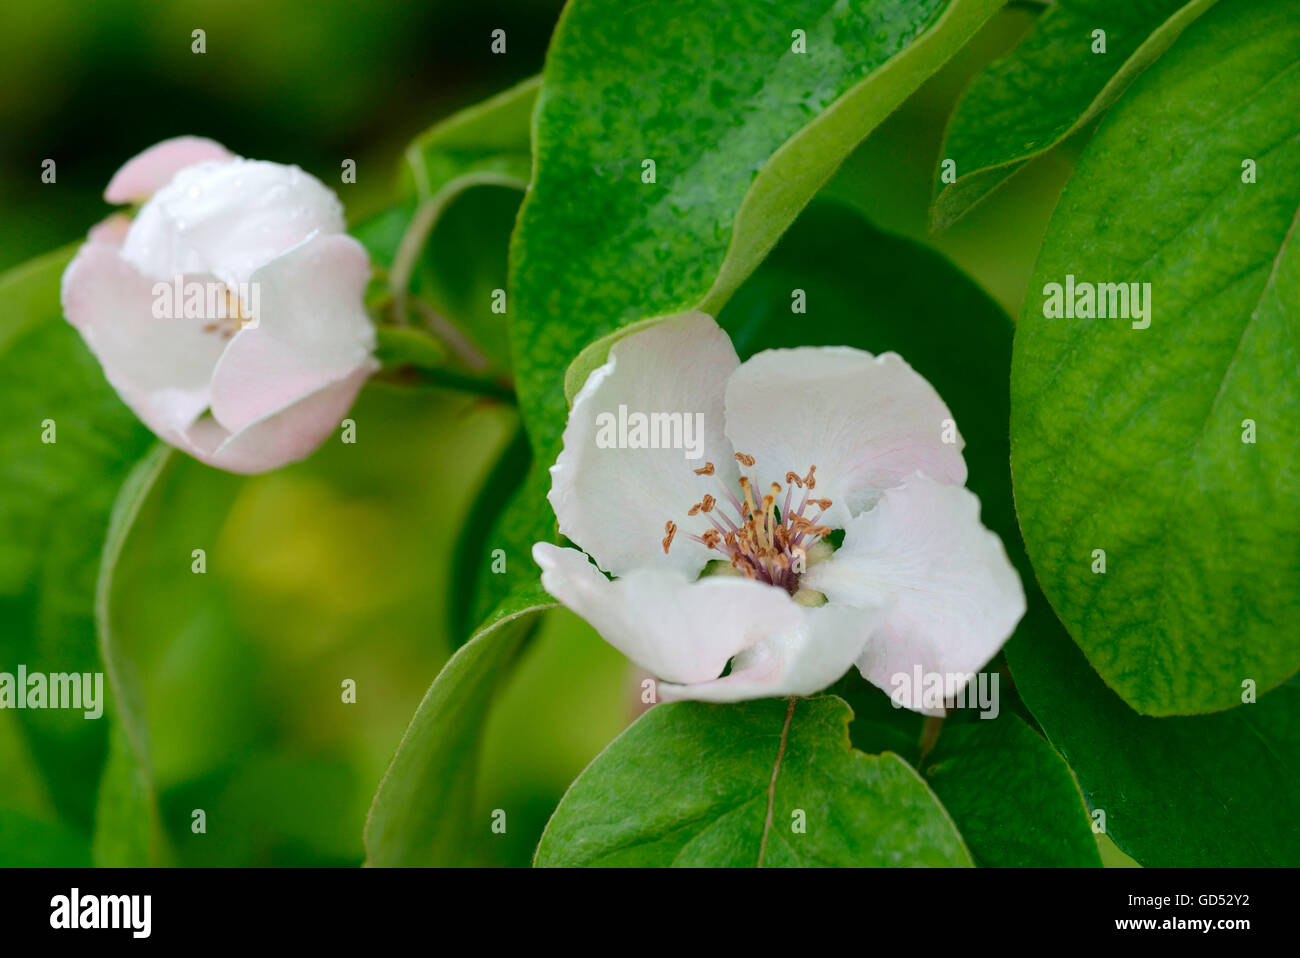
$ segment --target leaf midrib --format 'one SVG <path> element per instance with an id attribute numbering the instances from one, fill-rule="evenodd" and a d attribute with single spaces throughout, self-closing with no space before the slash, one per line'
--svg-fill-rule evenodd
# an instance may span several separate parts
<path id="1" fill-rule="evenodd" d="M 768 838 L 772 828 L 774 814 L 775 792 L 794 712 L 798 699 L 792 696 L 789 701 L 768 788 L 766 812 L 756 867 L 763 868 Z"/>

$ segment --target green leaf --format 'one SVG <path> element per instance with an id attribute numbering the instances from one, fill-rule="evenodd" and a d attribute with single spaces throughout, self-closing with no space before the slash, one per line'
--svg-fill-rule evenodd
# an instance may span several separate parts
<path id="1" fill-rule="evenodd" d="M 25 742 L 19 720 L 20 710 L 0 709 L 0 769 L 4 769 L 4 787 L 0 794 L 0 867 L 87 867 L 90 863 L 89 845 L 85 835 L 58 821 L 42 777 Z M 13 664 L 6 662 L 1 668 L 8 670 Z"/>
<path id="2" fill-rule="evenodd" d="M 100 652 L 107 681 L 111 725 L 108 761 L 100 782 L 93 847 L 95 863 L 100 866 L 151 866 L 171 862 L 159 810 L 156 767 L 176 769 L 176 757 L 165 754 L 155 763 L 151 738 L 146 678 L 161 645 L 173 653 L 187 645 L 191 653 L 195 625 L 207 622 L 224 629 L 226 642 L 234 642 L 229 623 L 220 620 L 221 596 L 205 576 L 192 574 L 193 543 L 203 543 L 206 558 L 216 557 L 212 543 L 244 478 L 209 468 L 159 442 L 131 472 L 120 491 L 111 516 L 103 550 L 95 603 Z M 204 696 L 202 692 L 154 717 L 156 721 L 185 723 Z M 182 764 L 197 761 L 200 769 L 212 750 L 208 734 L 201 743 L 189 743 Z M 221 673 L 207 668 L 206 679 L 220 683 Z M 218 704 L 230 696 L 225 694 L 215 697 Z"/>
<path id="3" fill-rule="evenodd" d="M 85 840 L 81 835 L 61 824 L 33 817 L 18 811 L 0 808 L 0 867 L 85 868 L 91 866 L 91 856 Z"/>
<path id="4" fill-rule="evenodd" d="M 115 501 L 105 539 L 95 598 L 95 618 L 109 701 L 106 711 L 112 721 L 108 762 L 102 777 L 96 814 L 94 860 L 101 868 L 161 865 L 166 855 L 149 757 L 149 734 L 139 676 L 130 655 L 121 646 L 112 628 L 110 608 L 114 576 L 127 536 L 154 483 L 172 456 L 172 448 L 160 443 L 130 472 Z"/>
<path id="5" fill-rule="evenodd" d="M 436 310 L 452 319 L 473 339 L 473 344 L 493 369 L 508 370 L 511 364 L 507 314 L 499 311 L 509 306 L 497 296 L 508 287 L 508 256 L 510 239 L 523 196 L 521 188 L 485 186 L 467 190 L 454 199 L 439 219 L 417 267 L 412 289 Z"/>
<path id="6" fill-rule="evenodd" d="M 1213 715 L 1156 719 L 1135 713 L 1103 683 L 1045 609 L 1007 649 L 1007 657 L 1020 694 L 1075 773 L 1094 815 L 1103 813 L 1106 832 L 1122 850 L 1146 867 L 1300 866 L 1300 687 L 1288 683 L 1262 697 L 1258 702 Z"/>
<path id="7" fill-rule="evenodd" d="M 1300 246 L 1295 232 L 1300 196 L 1300 75 L 1294 68 L 1300 28 L 1293 4 L 1280 0 L 1252 3 L 1225 0 L 1192 25 L 1107 117 L 1077 166 L 1054 215 L 1017 330 L 1012 377 L 1012 460 L 1020 519 L 1033 565 L 1054 608 L 1101 677 L 1137 711 L 1158 716 L 1213 711 L 1239 704 L 1247 679 L 1263 693 L 1300 668 L 1300 646 L 1294 624 L 1300 611 L 1300 500 L 1295 495 L 1300 456 L 1295 424 L 1300 417 L 1300 342 L 1295 335 L 1300 305 Z M 1130 318 L 1046 318 L 1047 283 L 1065 284 L 1069 275 L 1081 283 L 1151 283 L 1149 328 Z M 1259 163 L 1258 183 L 1243 182 L 1244 159 Z"/>
<path id="8" fill-rule="evenodd" d="M 652 5 L 593 0 L 567 6 L 548 53 L 536 120 L 534 179 L 522 209 L 511 256 L 513 351 L 522 407 L 538 461 L 553 462 L 566 413 L 564 386 L 571 395 L 605 355 L 612 338 L 640 323 L 696 307 L 715 314 L 854 146 L 962 44 L 1001 4 L 996 0 L 876 0 L 850 5 L 815 0 L 770 4 L 739 4 L 723 0 L 676 0 Z M 807 53 L 792 52 L 794 30 L 806 33 Z M 655 183 L 642 182 L 646 159 L 655 162 Z M 565 370 L 581 350 L 577 361 L 566 383 Z"/>
<path id="9" fill-rule="evenodd" d="M 915 768 L 919 764 L 921 753 L 921 741 L 924 736 L 926 717 L 917 712 L 895 707 L 886 693 L 866 680 L 856 668 L 851 669 L 825 692 L 845 700 L 854 713 L 849 729 L 851 742 L 855 749 L 871 754 L 887 751 L 893 752 Z"/>
<path id="10" fill-rule="evenodd" d="M 372 263 L 382 268 L 385 273 L 390 270 L 398 249 L 415 213 L 418 201 L 413 197 L 409 197 L 389 207 L 350 227 L 348 232 L 363 245 L 371 257 Z"/>
<path id="11" fill-rule="evenodd" d="M 116 490 L 153 438 L 119 400 L 75 330 L 61 319 L 59 279 L 74 250 L 70 246 L 0 275 L 0 296 L 6 307 L 0 318 L 0 394 L 6 413 L 0 421 L 0 622 L 0 664 L 24 664 L 33 672 L 93 672 L 98 670 L 93 614 L 95 586 L 101 548 Z M 89 834 L 93 818 L 94 792 L 86 786 L 87 769 L 97 769 L 104 758 L 107 725 L 70 710 L 23 710 L 15 722 L 43 778 L 57 816 Z M 55 442 L 42 442 L 47 420 L 53 423 Z"/>
<path id="12" fill-rule="evenodd" d="M 376 328 L 377 338 L 376 356 L 385 367 L 397 367 L 409 365 L 418 369 L 431 370 L 440 369 L 446 361 L 447 353 L 442 343 L 428 334 L 416 328 L 381 325 Z"/>
<path id="13" fill-rule="evenodd" d="M 399 201 L 351 229 L 383 271 L 371 288 L 392 296 L 396 315 L 404 318 L 413 313 L 443 338 L 471 373 L 508 368 L 509 358 L 504 316 L 493 310 L 492 290 L 505 289 L 508 245 L 520 199 L 531 172 L 530 120 L 540 79 L 534 78 L 440 122 L 412 142 L 404 156 Z"/>
<path id="14" fill-rule="evenodd" d="M 549 464 L 531 457 L 531 463 L 523 482 L 510 497 L 504 509 L 493 524 L 486 540 L 488 548 L 504 550 L 507 565 L 505 574 L 486 576 L 474 598 L 472 618 L 478 618 L 485 608 L 489 610 L 508 600 L 523 601 L 524 596 L 531 596 L 534 603 L 550 602 L 549 597 L 541 588 L 539 570 L 532 557 L 532 546 L 539 541 L 555 541 L 558 537 L 557 523 L 546 496 L 550 483 Z"/>
<path id="15" fill-rule="evenodd" d="M 519 425 L 479 489 L 459 531 L 453 554 L 458 557 L 453 567 L 449 590 L 448 613 L 449 634 L 453 645 L 459 645 L 462 637 L 468 637 L 472 622 L 479 621 L 504 597 L 518 577 L 502 578 L 510 575 L 511 551 L 526 568 L 531 567 L 530 543 L 521 543 L 509 550 L 495 535 L 485 535 L 485 529 L 504 534 L 499 522 L 529 472 L 531 453 L 523 427 Z M 505 569 L 498 569 L 498 549 Z"/>
<path id="16" fill-rule="evenodd" d="M 1216 0 L 1141 0 L 1119 3 L 1108 0 L 1060 0 L 1043 13 L 1028 36 L 1010 53 L 979 72 L 963 94 L 945 134 L 942 158 L 955 160 L 957 177 L 952 184 L 939 183 L 931 214 L 931 227 L 938 231 L 952 224 L 1034 157 L 1045 153 L 1109 109 L 1140 73 L 1166 51 L 1186 26 L 1212 6 Z M 1105 53 L 1093 52 L 1095 30 L 1105 30 Z"/>
<path id="17" fill-rule="evenodd" d="M 249 743 L 239 737 L 257 717 L 247 714 L 248 702 L 232 687 L 257 666 L 242 654 L 247 641 L 236 615 L 242 600 L 258 605 L 262 617 L 274 614 L 268 603 L 241 581 L 243 588 L 227 586 L 233 560 L 225 532 L 235 498 L 248 487 L 284 481 L 285 471 L 260 480 L 212 468 L 173 450 L 153 478 L 130 519 L 111 569 L 105 566 L 101 643 L 128 679 L 133 737 L 122 744 L 140 743 L 150 781 L 165 803 L 167 789 L 213 768 Z M 184 819 L 172 821 L 169 832 L 189 834 L 188 808 Z M 312 500 L 314 523 L 329 523 L 318 500 Z M 196 549 L 202 549 L 202 574 L 196 574 Z M 382 454 L 368 445 L 370 456 Z"/>
<path id="18" fill-rule="evenodd" d="M 373 866 L 461 865 L 473 824 L 469 820 L 474 804 L 474 788 L 485 724 L 495 692 L 509 673 L 537 620 L 536 613 L 554 604 L 528 604 L 530 598 L 504 604 L 447 663 L 422 701 L 375 796 L 365 828 L 366 863 Z"/>
<path id="19" fill-rule="evenodd" d="M 828 695 L 805 699 L 768 699 L 721 706 L 692 703 L 661 704 L 649 710 L 607 748 L 573 783 L 544 832 L 536 857 L 537 866 L 950 866 L 971 864 L 969 855 L 947 814 L 915 771 L 895 754 L 868 755 L 851 749 L 848 732 L 852 711 L 842 699 Z"/>
<path id="20" fill-rule="evenodd" d="M 933 750 L 923 759 L 919 769 L 954 821 L 978 865 L 994 867 L 1101 867 L 1100 855 L 1080 789 L 1068 766 L 1049 744 L 1015 715 L 1008 713 L 991 720 L 981 718 L 961 724 L 945 723 Z"/>
<path id="21" fill-rule="evenodd" d="M 436 222 L 454 198 L 472 186 L 491 185 L 523 189 L 528 182 L 532 168 L 530 122 L 540 78 L 532 78 L 507 91 L 440 122 L 412 142 L 406 152 L 402 178 L 403 192 L 414 198 L 416 206 L 398 244 L 393 250 L 389 284 L 396 295 L 404 297 Z"/>

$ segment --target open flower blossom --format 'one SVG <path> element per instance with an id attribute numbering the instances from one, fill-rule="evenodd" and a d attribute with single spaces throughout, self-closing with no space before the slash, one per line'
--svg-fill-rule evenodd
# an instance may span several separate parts
<path id="1" fill-rule="evenodd" d="M 143 204 L 133 221 L 118 213 L 94 228 L 62 277 L 62 303 L 67 320 L 78 329 L 120 397 L 159 438 L 214 466 L 240 473 L 262 472 L 307 456 L 338 426 L 366 378 L 379 367 L 373 356 L 375 332 L 362 303 L 371 268 L 364 247 L 346 234 L 341 202 L 324 184 L 295 166 L 243 159 L 206 138 L 182 137 L 157 144 L 126 163 L 110 181 L 104 196 L 112 204 Z"/>
<path id="2" fill-rule="evenodd" d="M 845 347 L 768 350 L 741 363 L 728 337 L 707 314 L 691 313 L 668 319 L 616 342 L 573 401 L 549 495 L 562 532 L 583 551 L 538 542 L 533 549 L 546 591 L 588 621 L 605 639 L 658 680 L 659 698 L 722 701 L 815 693 L 836 681 L 853 665 L 902 706 L 928 712 L 919 690 L 894 678 L 917 670 L 942 676 L 949 697 L 996 654 L 1026 610 L 1023 587 L 997 536 L 980 524 L 978 498 L 967 489 L 963 445 L 946 406 L 928 382 L 893 352 L 878 356 Z M 703 456 L 690 461 L 662 435 L 625 442 L 598 441 L 598 425 L 621 407 L 647 415 L 703 412 Z M 838 550 L 831 543 L 835 530 L 844 530 Z"/>

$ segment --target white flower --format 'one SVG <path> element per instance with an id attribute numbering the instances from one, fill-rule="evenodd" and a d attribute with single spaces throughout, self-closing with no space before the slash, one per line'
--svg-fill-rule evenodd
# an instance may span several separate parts
<path id="1" fill-rule="evenodd" d="M 533 550 L 546 591 L 591 623 L 605 639 L 658 679 L 660 698 L 720 701 L 814 693 L 836 681 L 852 664 L 904 706 L 927 710 L 892 679 L 899 674 L 969 675 L 985 665 L 1010 635 L 1025 610 L 1024 591 L 998 537 L 980 524 L 978 498 L 964 487 L 966 468 L 951 422 L 949 411 L 934 389 L 896 354 L 873 355 L 849 347 L 766 350 L 741 364 L 727 335 L 705 314 L 674 317 L 617 342 L 574 400 L 548 494 L 562 532 L 585 551 L 538 543 Z M 597 419 L 620 408 L 641 413 L 704 413 L 704 457 L 691 461 L 675 448 L 612 448 L 596 441 Z M 825 540 L 834 529 L 845 530 L 838 551 Z"/>
<path id="2" fill-rule="evenodd" d="M 341 204 L 328 187 L 296 167 L 238 158 L 210 140 L 186 136 L 157 144 L 128 162 L 111 180 L 104 197 L 111 203 L 144 203 L 133 222 L 118 214 L 96 227 L 63 275 L 62 298 L 65 316 L 80 332 L 121 398 L 159 437 L 203 461 L 234 472 L 262 472 L 310 454 L 339 423 L 366 378 L 379 366 L 372 356 L 376 336 L 362 304 L 370 269 L 366 250 L 346 234 Z"/>

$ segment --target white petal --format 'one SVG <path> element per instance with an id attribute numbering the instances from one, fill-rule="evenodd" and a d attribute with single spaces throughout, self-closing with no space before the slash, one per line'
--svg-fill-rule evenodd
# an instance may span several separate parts
<path id="1" fill-rule="evenodd" d="M 231 286 L 246 282 L 258 268 L 317 233 L 342 233 L 345 227 L 341 203 L 324 184 L 295 166 L 237 158 L 229 161 L 204 162 L 182 169 L 143 206 L 132 225 L 123 248 L 123 255 L 146 275 L 165 281 L 184 274 L 210 273 Z"/>
<path id="2" fill-rule="evenodd" d="M 951 444 L 942 442 L 945 423 L 952 415 L 933 387 L 894 352 L 877 356 L 845 347 L 805 347 L 764 351 L 747 360 L 728 381 L 726 393 L 726 432 L 737 450 L 756 457 L 756 477 L 764 488 L 771 480 L 783 483 L 789 470 L 803 476 L 815 464 L 816 496 L 833 500 L 823 522 L 837 528 L 874 502 L 882 490 L 895 486 L 912 472 L 921 471 L 942 482 L 961 485 L 967 477 L 960 436 Z"/>
<path id="3" fill-rule="evenodd" d="M 163 437 L 188 427 L 209 404 L 209 380 L 227 341 L 202 329 L 202 322 L 181 318 L 157 318 L 153 315 L 154 283 L 121 258 L 113 241 L 113 227 L 107 224 L 81 248 L 62 276 L 61 296 L 65 317 L 78 329 L 119 395 L 153 431 Z"/>
<path id="4" fill-rule="evenodd" d="M 359 242 L 347 235 L 317 236 L 273 261 L 254 274 L 252 282 L 260 302 L 255 312 L 256 325 L 244 328 L 235 335 L 213 374 L 211 408 L 221 426 L 233 433 L 328 384 L 343 378 L 366 361 L 375 346 L 375 332 L 362 303 L 370 271 L 368 256 Z"/>
<path id="5" fill-rule="evenodd" d="M 860 655 L 871 631 L 883 619 L 884 609 L 861 609 L 829 604 L 818 608 L 799 607 L 802 620 L 796 629 L 769 636 L 736 656 L 732 670 L 726 677 L 694 684 L 658 684 L 659 698 L 664 701 L 689 700 L 728 702 L 757 698 L 812 694 L 824 689 L 839 679 Z"/>
<path id="6" fill-rule="evenodd" d="M 978 498 L 966 488 L 938 483 L 918 474 L 884 493 L 876 507 L 849 522 L 842 547 L 827 560 L 809 568 L 800 585 L 824 593 L 832 603 L 874 608 L 893 600 L 882 624 L 873 634 L 857 664 L 864 676 L 883 690 L 895 692 L 893 677 L 901 673 L 910 677 L 918 665 L 924 673 L 966 675 L 980 670 L 1009 638 L 1025 610 L 1024 588 L 997 535 L 980 524 Z M 948 683 L 954 693 L 964 682 Z"/>
<path id="7" fill-rule="evenodd" d="M 205 463 L 234 473 L 247 474 L 266 472 L 304 458 L 312 453 L 335 431 L 353 403 L 366 378 L 380 366 L 374 359 L 368 359 L 344 377 L 250 424 L 233 434 L 223 428 L 212 418 L 201 419 L 183 435 L 168 439 Z"/>
<path id="8" fill-rule="evenodd" d="M 233 159 L 233 155 L 221 145 L 209 139 L 192 136 L 182 136 L 163 141 L 150 147 L 127 162 L 114 175 L 105 191 L 105 200 L 112 204 L 142 203 L 163 186 L 180 170 L 202 162 Z"/>
<path id="9" fill-rule="evenodd" d="M 686 512 L 707 493 L 719 497 L 719 485 L 735 490 L 735 464 L 724 434 L 723 398 L 726 379 L 739 363 L 728 336 L 706 314 L 694 313 L 665 320 L 614 343 L 606 364 L 592 373 L 575 399 L 563 436 L 564 448 L 551 471 L 552 485 L 548 498 L 558 518 L 560 531 L 594 557 L 602 569 L 620 576 L 639 566 L 664 564 L 693 576 L 708 562 L 708 549 L 686 538 L 686 532 L 702 533 L 711 527 L 705 522 L 687 518 Z M 627 415 L 680 414 L 683 440 L 688 421 L 699 449 L 665 448 L 602 448 L 602 442 L 616 437 L 620 406 Z M 668 519 L 681 527 L 666 558 L 661 545 Z M 705 478 L 694 473 L 707 462 L 714 462 L 717 475 Z M 698 452 L 698 458 L 686 459 L 687 452 Z"/>
<path id="10" fill-rule="evenodd" d="M 735 654 L 767 637 L 797 633 L 802 621 L 801 610 L 783 590 L 740 577 L 716 576 L 693 582 L 680 572 L 666 568 L 643 568 L 610 582 L 578 551 L 538 542 L 533 549 L 534 559 L 543 570 L 541 580 L 545 590 L 592 625 L 606 640 L 644 670 L 670 683 L 701 682 L 716 678 Z"/>

